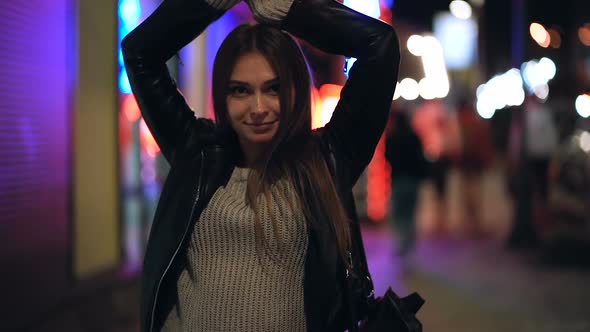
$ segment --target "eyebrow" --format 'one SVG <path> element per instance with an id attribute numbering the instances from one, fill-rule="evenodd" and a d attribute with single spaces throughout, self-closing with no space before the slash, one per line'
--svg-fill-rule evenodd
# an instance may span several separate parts
<path id="1" fill-rule="evenodd" d="M 277 77 L 274 78 L 269 80 L 268 80 L 263 83 L 263 85 L 269 85 L 274 84 L 279 82 L 279 78 Z M 249 85 L 249 83 L 237 80 L 231 80 L 230 79 L 229 84 L 242 85 Z"/>

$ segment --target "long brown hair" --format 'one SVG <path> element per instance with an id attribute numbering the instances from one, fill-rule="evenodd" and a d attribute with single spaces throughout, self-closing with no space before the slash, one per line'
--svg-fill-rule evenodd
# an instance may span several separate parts
<path id="1" fill-rule="evenodd" d="M 267 200 L 274 233 L 277 237 L 277 223 L 270 207 L 270 186 L 280 179 L 285 179 L 291 183 L 295 189 L 299 204 L 309 225 L 313 227 L 327 220 L 334 235 L 340 255 L 344 262 L 351 243 L 348 218 L 319 146 L 312 136 L 311 115 L 311 92 L 312 80 L 306 60 L 297 42 L 287 33 L 278 29 L 260 24 L 260 25 L 240 25 L 226 37 L 217 54 L 213 68 L 213 104 L 218 129 L 235 148 L 239 145 L 237 136 L 230 124 L 226 101 L 229 81 L 235 64 L 240 56 L 253 52 L 258 52 L 266 58 L 278 76 L 280 88 L 279 95 L 280 104 L 279 127 L 266 152 L 254 167 L 255 172 L 250 172 L 247 184 L 246 200 L 254 212 L 258 249 L 268 248 L 268 244 L 264 235 L 256 199 L 262 194 Z"/>

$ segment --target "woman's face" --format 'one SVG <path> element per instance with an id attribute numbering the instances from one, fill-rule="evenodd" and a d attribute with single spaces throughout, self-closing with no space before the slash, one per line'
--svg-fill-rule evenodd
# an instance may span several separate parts
<path id="1" fill-rule="evenodd" d="M 279 97 L 279 84 L 277 75 L 265 57 L 258 52 L 251 52 L 239 57 L 230 77 L 226 102 L 231 126 L 236 132 L 242 148 L 246 154 L 258 151 L 271 141 L 279 127 L 280 102 Z"/>

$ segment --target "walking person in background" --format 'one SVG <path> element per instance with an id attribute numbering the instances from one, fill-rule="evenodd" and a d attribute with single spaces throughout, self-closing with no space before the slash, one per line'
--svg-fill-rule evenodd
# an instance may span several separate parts
<path id="1" fill-rule="evenodd" d="M 527 96 L 524 103 L 525 115 L 525 123 L 526 127 L 525 132 L 527 136 L 525 140 L 525 157 L 528 163 L 530 171 L 532 199 L 541 210 L 546 208 L 548 197 L 549 164 L 551 159 L 556 151 L 559 143 L 558 133 L 551 109 L 547 105 L 540 103 L 536 96 Z"/>
<path id="2" fill-rule="evenodd" d="M 397 78 L 400 56 L 397 35 L 391 26 L 354 11 L 333 0 L 249 0 L 248 4 L 259 24 L 239 26 L 228 35 L 219 50 L 214 63 L 212 89 L 215 121 L 196 117 L 179 92 L 166 67 L 166 61 L 239 1 L 232 0 L 165 0 L 156 10 L 123 40 L 123 54 L 131 85 L 146 122 L 171 167 L 160 197 L 144 259 L 141 319 L 142 331 L 356 331 L 357 321 L 366 317 L 366 302 L 373 289 L 367 265 L 351 189 L 370 161 L 386 124 Z M 329 124 L 320 129 L 311 130 L 311 80 L 306 61 L 291 33 L 324 51 L 357 58 Z M 357 292 L 346 294 L 349 275 L 360 276 Z"/>
<path id="3" fill-rule="evenodd" d="M 471 101 L 467 98 L 462 98 L 457 107 L 457 115 L 461 140 L 461 149 L 457 159 L 457 163 L 458 169 L 461 175 L 462 188 L 461 193 L 461 201 L 463 205 L 464 215 L 464 231 L 469 236 L 479 237 L 485 234 L 481 212 L 482 204 L 483 177 L 484 171 L 488 169 L 491 165 L 493 160 L 493 146 L 491 140 L 491 134 L 488 125 L 476 112 Z"/>
<path id="4" fill-rule="evenodd" d="M 442 110 L 437 113 L 434 129 L 438 132 L 438 142 L 436 152 L 432 151 L 430 155 L 425 151 L 425 155 L 431 160 L 429 170 L 429 175 L 433 185 L 435 200 L 435 214 L 433 227 L 430 231 L 430 236 L 443 238 L 449 235 L 450 228 L 450 224 L 447 216 L 450 204 L 448 204 L 449 184 L 449 174 L 453 165 L 453 160 L 457 157 L 459 146 L 459 131 L 456 116 L 452 113 L 447 111 L 440 100 L 436 102 Z M 436 101 L 430 101 L 431 104 Z"/>
<path id="5" fill-rule="evenodd" d="M 406 109 L 396 109 L 392 115 L 393 124 L 386 140 L 385 156 L 391 167 L 392 191 L 392 225 L 397 238 L 397 254 L 404 257 L 414 248 L 416 240 L 416 212 L 418 201 L 420 185 L 428 172 L 428 163 L 425 157 L 422 143 L 411 124 Z"/>

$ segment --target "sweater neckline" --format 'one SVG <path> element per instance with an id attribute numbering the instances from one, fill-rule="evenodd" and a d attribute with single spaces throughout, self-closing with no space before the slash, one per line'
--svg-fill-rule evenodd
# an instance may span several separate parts
<path id="1" fill-rule="evenodd" d="M 232 178 L 236 181 L 240 182 L 247 181 L 249 173 L 250 173 L 251 169 L 246 167 L 243 167 L 235 166 L 232 176 Z"/>

